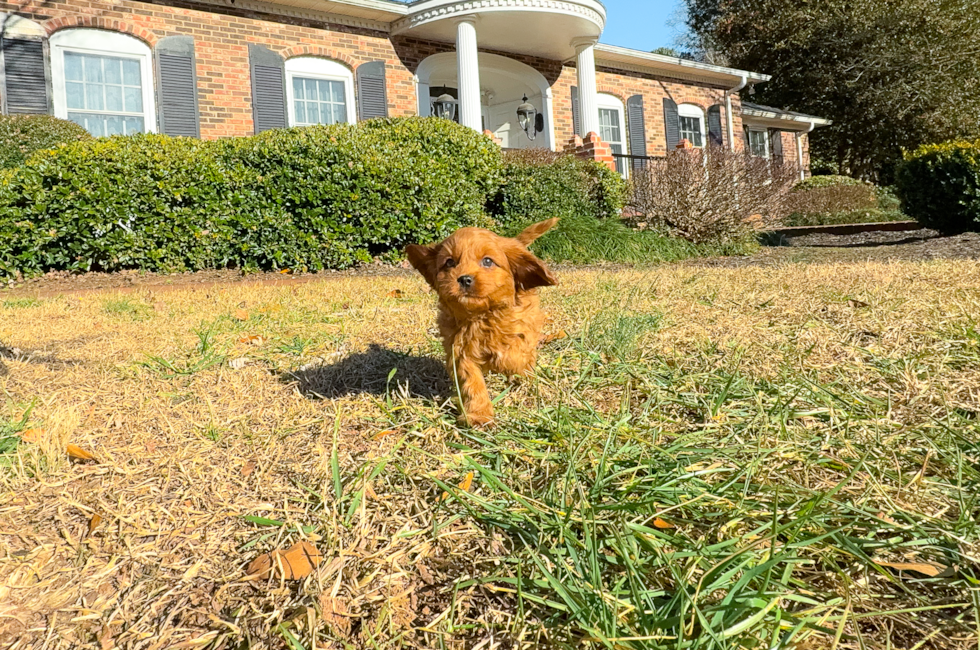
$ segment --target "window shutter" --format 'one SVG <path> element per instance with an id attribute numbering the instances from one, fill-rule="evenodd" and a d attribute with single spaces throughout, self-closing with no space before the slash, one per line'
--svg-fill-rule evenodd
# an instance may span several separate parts
<path id="1" fill-rule="evenodd" d="M 630 153 L 635 156 L 646 156 L 647 153 L 646 146 L 644 100 L 642 95 L 635 95 L 627 99 L 627 117 L 629 137 L 629 143 Z M 645 166 L 645 160 L 639 160 L 633 159 L 633 169 L 639 169 Z"/>
<path id="2" fill-rule="evenodd" d="M 664 106 L 664 115 L 666 140 L 667 152 L 675 150 L 680 140 L 678 107 L 676 103 L 669 98 L 664 98 L 663 102 Z"/>
<path id="3" fill-rule="evenodd" d="M 783 155 L 782 140 L 782 131 L 775 129 L 769 129 L 770 147 L 770 157 L 776 159 L 782 159 Z"/>
<path id="4" fill-rule="evenodd" d="M 280 56 L 264 46 L 249 44 L 254 132 L 258 133 L 287 126 L 284 62 Z"/>
<path id="5" fill-rule="evenodd" d="M 386 61 L 380 60 L 360 64 L 356 70 L 356 76 L 358 100 L 358 119 L 361 121 L 370 119 L 388 117 L 388 111 L 386 85 Z"/>
<path id="6" fill-rule="evenodd" d="M 156 45 L 156 63 L 159 88 L 158 98 L 159 106 L 160 132 L 172 136 L 200 137 L 196 71 L 193 36 L 172 36 L 163 39 Z"/>
<path id="7" fill-rule="evenodd" d="M 2 56 L 3 78 L 3 106 L 5 114 L 50 114 L 49 75 L 48 71 L 45 40 L 38 38 L 24 38 L 3 36 L 0 40 L 0 52 Z"/>
<path id="8" fill-rule="evenodd" d="M 720 104 L 709 106 L 707 115 L 709 142 L 711 145 L 724 146 L 724 140 L 721 115 L 722 108 Z"/>
<path id="9" fill-rule="evenodd" d="M 581 132 L 581 119 L 579 99 L 579 95 L 577 86 L 571 86 L 571 95 L 572 115 L 574 135 L 579 135 Z"/>

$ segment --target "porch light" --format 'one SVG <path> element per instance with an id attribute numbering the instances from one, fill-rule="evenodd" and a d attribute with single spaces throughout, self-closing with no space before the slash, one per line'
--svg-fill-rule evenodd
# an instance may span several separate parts
<path id="1" fill-rule="evenodd" d="M 530 140 L 534 140 L 538 131 L 537 127 L 537 112 L 534 106 L 528 102 L 528 98 L 525 93 L 523 97 L 522 103 L 517 109 L 517 114 L 520 126 Z"/>
<path id="2" fill-rule="evenodd" d="M 455 121 L 458 101 L 447 93 L 436 98 L 433 104 L 434 114 L 438 117 L 447 119 L 451 121 Z"/>

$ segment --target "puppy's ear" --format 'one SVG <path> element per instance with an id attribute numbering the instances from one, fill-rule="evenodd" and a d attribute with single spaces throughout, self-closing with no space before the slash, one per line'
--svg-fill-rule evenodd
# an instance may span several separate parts
<path id="1" fill-rule="evenodd" d="M 519 245 L 514 245 L 508 249 L 507 255 L 512 274 L 515 281 L 515 285 L 518 290 L 526 290 L 544 286 L 553 286 L 558 284 L 557 280 L 552 274 L 543 261 L 538 258 L 524 247 Z"/>
<path id="2" fill-rule="evenodd" d="M 555 226 L 559 220 L 557 217 L 531 225 L 514 238 L 526 246 L 528 246 L 537 239 Z"/>
<path id="3" fill-rule="evenodd" d="M 414 268 L 419 271 L 429 285 L 435 288 L 436 275 L 437 271 L 436 266 L 436 259 L 438 252 L 438 245 L 427 246 L 412 244 L 406 247 L 405 253 L 409 261 Z"/>

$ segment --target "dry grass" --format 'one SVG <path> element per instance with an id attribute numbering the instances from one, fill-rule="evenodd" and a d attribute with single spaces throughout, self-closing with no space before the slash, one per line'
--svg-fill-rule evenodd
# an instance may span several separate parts
<path id="1" fill-rule="evenodd" d="M 236 286 L 125 294 L 106 292 L 37 300 L 0 297 L 0 342 L 21 352 L 0 360 L 0 440 L 9 442 L 0 460 L 0 643 L 13 648 L 297 648 L 723 647 L 890 648 L 977 648 L 978 441 L 980 418 L 980 263 L 958 262 L 788 265 L 776 268 L 714 269 L 678 266 L 631 270 L 566 272 L 543 301 L 570 338 L 548 345 L 536 378 L 514 387 L 493 381 L 503 424 L 491 434 L 457 428 L 433 330 L 433 298 L 415 277 L 345 278 L 291 287 Z M 309 579 L 293 582 L 246 580 L 244 566 L 259 554 L 306 539 L 326 557 Z M 927 561 L 953 568 L 954 575 L 928 579 L 875 566 L 875 560 Z M 96 455 L 97 463 L 73 463 L 62 450 L 69 441 Z M 5 429 L 34 439 L 11 448 Z M 473 472 L 470 492 L 458 487 Z"/>

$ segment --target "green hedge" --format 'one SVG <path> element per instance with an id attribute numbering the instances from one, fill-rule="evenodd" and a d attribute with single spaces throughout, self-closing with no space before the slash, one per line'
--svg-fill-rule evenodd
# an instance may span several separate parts
<path id="1" fill-rule="evenodd" d="M 0 169 L 19 166 L 35 152 L 53 148 L 62 144 L 91 139 L 89 133 L 82 127 L 72 122 L 47 115 L 0 115 Z"/>
<path id="2" fill-rule="evenodd" d="M 525 225 L 557 216 L 567 221 L 579 218 L 602 219 L 619 218 L 626 193 L 625 184 L 620 176 L 603 164 L 545 150 L 535 149 L 508 153 L 504 156 L 503 182 L 487 204 L 488 212 L 507 234 L 519 232 Z"/>
<path id="3" fill-rule="evenodd" d="M 305 269 L 342 268 L 399 250 L 408 242 L 436 240 L 465 225 L 491 225 L 483 211 L 488 196 L 500 185 L 500 149 L 486 137 L 444 120 L 408 118 L 370 121 L 357 126 L 339 125 L 274 131 L 250 138 L 204 141 L 145 135 L 84 141 L 37 154 L 24 165 L 0 176 L 0 274 L 36 274 L 52 269 L 82 271 L 133 268 L 165 272 L 220 267 L 255 269 Z"/>
<path id="4" fill-rule="evenodd" d="M 864 181 L 847 176 L 837 175 L 815 175 L 796 184 L 793 189 L 794 192 L 808 191 L 821 188 L 847 186 L 870 186 L 870 184 Z"/>
<path id="5" fill-rule="evenodd" d="M 906 153 L 904 161 L 898 168 L 896 176 L 896 186 L 904 211 L 924 225 L 945 232 L 960 232 L 970 230 L 980 230 L 980 141 L 974 142 L 957 141 L 919 147 L 915 151 Z"/>

